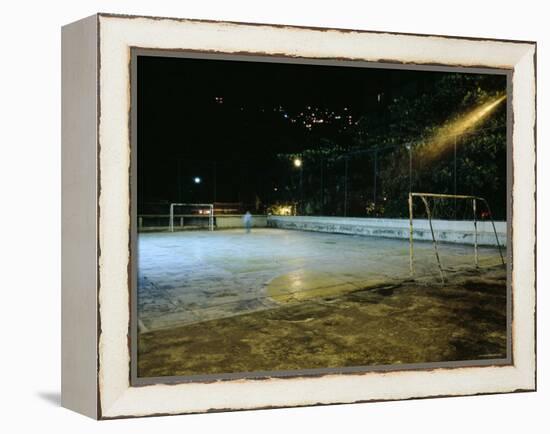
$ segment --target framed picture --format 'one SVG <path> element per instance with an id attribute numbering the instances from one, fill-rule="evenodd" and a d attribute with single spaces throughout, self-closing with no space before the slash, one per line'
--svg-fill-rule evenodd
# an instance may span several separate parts
<path id="1" fill-rule="evenodd" d="M 62 405 L 96 419 L 529 391 L 536 389 L 535 288 L 536 217 L 535 213 L 536 43 L 530 42 L 99 14 L 65 26 L 62 33 L 63 238 L 62 243 Z"/>

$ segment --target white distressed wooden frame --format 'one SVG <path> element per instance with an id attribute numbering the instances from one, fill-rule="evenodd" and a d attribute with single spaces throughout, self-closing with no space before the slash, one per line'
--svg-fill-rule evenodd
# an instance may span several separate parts
<path id="1" fill-rule="evenodd" d="M 62 405 L 97 419 L 160 414 L 175 414 L 227 410 L 463 395 L 535 390 L 536 385 L 535 304 L 535 244 L 536 240 L 535 191 L 535 151 L 536 43 L 342 30 L 122 16 L 99 14 L 63 27 L 62 39 L 63 64 L 62 129 L 63 152 L 62 329 Z M 513 360 L 512 365 L 356 373 L 287 379 L 275 378 L 264 380 L 240 379 L 206 383 L 158 384 L 130 387 L 129 319 L 130 191 L 130 47 L 192 51 L 405 63 L 513 69 L 513 181 L 512 259 L 513 320 L 512 324 Z"/>

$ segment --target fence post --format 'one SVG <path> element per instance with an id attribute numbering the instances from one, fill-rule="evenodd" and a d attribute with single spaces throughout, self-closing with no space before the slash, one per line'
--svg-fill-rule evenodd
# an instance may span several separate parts
<path id="1" fill-rule="evenodd" d="M 477 269 L 479 267 L 478 254 L 478 240 L 477 223 L 476 202 L 476 198 L 474 198 L 473 201 L 473 208 L 474 228 L 474 251 L 475 265 Z"/>
<path id="2" fill-rule="evenodd" d="M 373 200 L 375 209 L 375 213 L 376 215 L 376 211 L 377 191 L 377 181 L 378 161 L 378 150 L 377 146 L 375 146 L 374 155 L 374 168 L 373 189 Z"/>
<path id="3" fill-rule="evenodd" d="M 172 232 L 174 231 L 173 219 L 174 215 L 174 211 L 173 204 L 170 204 L 170 216 L 169 227 L 169 231 Z"/>
<path id="4" fill-rule="evenodd" d="M 454 146 L 453 177 L 454 177 L 453 184 L 453 193 L 456 197 L 457 193 L 457 135 L 455 135 L 454 138 Z M 457 217 L 457 201 L 455 197 L 454 199 L 454 218 L 456 221 Z"/>
<path id="5" fill-rule="evenodd" d="M 413 246 L 413 197 L 411 192 L 409 192 L 408 204 L 409 206 L 409 243 L 410 275 L 413 276 L 414 274 L 414 261 L 413 257 L 414 253 Z"/>
<path id="6" fill-rule="evenodd" d="M 344 217 L 347 217 L 347 212 L 348 192 L 348 161 L 349 159 L 346 155 L 345 161 L 345 165 L 344 184 Z"/>

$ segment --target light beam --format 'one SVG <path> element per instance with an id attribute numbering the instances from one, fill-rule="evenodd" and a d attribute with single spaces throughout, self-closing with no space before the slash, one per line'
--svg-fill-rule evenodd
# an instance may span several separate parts
<path id="1" fill-rule="evenodd" d="M 481 125 L 491 113 L 495 111 L 506 98 L 506 94 L 502 95 L 498 95 L 492 99 L 460 115 L 456 118 L 445 125 L 437 129 L 424 143 L 420 150 L 420 156 L 423 163 L 429 162 L 434 160 L 452 148 L 455 142 L 456 137 L 464 133 Z"/>

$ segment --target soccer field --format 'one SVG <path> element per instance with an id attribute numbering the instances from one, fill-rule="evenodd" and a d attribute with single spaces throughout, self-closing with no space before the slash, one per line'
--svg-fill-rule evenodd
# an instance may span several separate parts
<path id="1" fill-rule="evenodd" d="M 403 240 L 361 236 L 262 228 L 247 234 L 242 230 L 139 233 L 138 264 L 138 318 L 141 333 L 270 309 L 318 298 L 336 296 L 364 289 L 381 287 L 409 280 L 409 241 Z M 449 277 L 458 272 L 473 269 L 473 246 L 440 243 L 440 257 Z M 439 273 L 431 242 L 415 242 L 415 278 L 431 280 L 437 286 Z M 482 247 L 479 252 L 481 270 L 499 264 L 500 258 L 497 248 Z"/>

